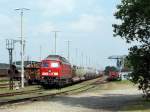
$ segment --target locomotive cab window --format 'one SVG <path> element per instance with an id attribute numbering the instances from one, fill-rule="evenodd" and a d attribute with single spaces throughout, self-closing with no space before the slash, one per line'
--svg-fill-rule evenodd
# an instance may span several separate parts
<path id="1" fill-rule="evenodd" d="M 42 67 L 49 67 L 49 63 L 47 62 L 42 62 Z"/>

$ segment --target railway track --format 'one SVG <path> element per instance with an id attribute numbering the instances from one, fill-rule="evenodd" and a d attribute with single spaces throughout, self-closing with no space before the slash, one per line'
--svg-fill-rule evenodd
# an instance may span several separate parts
<path id="1" fill-rule="evenodd" d="M 40 92 L 44 90 L 38 89 L 35 90 L 23 91 L 19 92 L 7 93 L 0 94 L 0 98 L 3 97 L 13 96 L 17 95 L 21 95 L 26 94 Z"/>
<path id="2" fill-rule="evenodd" d="M 90 89 L 95 87 L 97 83 L 101 84 L 102 83 L 105 81 L 101 78 L 96 78 L 98 79 L 95 79 L 88 81 L 83 82 L 79 84 L 78 85 L 82 85 L 78 87 L 74 87 L 74 86 L 78 86 L 76 85 L 64 88 L 61 89 L 56 91 L 57 90 L 51 90 L 47 91 L 47 93 L 44 92 L 46 91 L 41 90 L 37 90 L 22 92 L 16 92 L 12 94 L 5 94 L 6 96 L 2 96 L 4 95 L 0 94 L 0 99 L 1 97 L 5 97 L 7 96 L 7 97 L 11 96 L 20 95 L 31 94 L 29 93 L 33 94 L 33 93 L 36 95 L 29 97 L 19 99 L 9 100 L 8 100 L 5 102 L 0 102 L 0 105 L 10 104 L 22 102 L 31 101 L 39 100 L 43 98 L 56 96 L 59 95 L 67 95 L 79 93 Z"/>

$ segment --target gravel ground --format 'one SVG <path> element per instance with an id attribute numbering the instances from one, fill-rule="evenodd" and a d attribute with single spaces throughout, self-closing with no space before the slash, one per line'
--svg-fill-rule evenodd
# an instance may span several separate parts
<path id="1" fill-rule="evenodd" d="M 94 89 L 89 91 L 85 91 L 85 92 L 72 95 L 68 95 L 51 97 L 44 99 L 42 99 L 38 101 L 22 103 L 22 104 L 9 105 L 1 107 L 0 108 L 0 112 L 113 112 L 120 111 L 120 109 L 124 106 L 128 104 L 133 104 L 139 100 L 139 98 L 141 98 L 140 92 L 138 91 L 134 88 L 130 88 L 111 90 L 101 90 L 97 88 Z"/>

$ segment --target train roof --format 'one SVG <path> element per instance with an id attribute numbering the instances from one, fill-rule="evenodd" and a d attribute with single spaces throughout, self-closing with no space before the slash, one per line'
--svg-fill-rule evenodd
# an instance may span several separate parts
<path id="1" fill-rule="evenodd" d="M 9 69 L 9 64 L 4 63 L 0 63 L 0 69 Z"/>
<path id="2" fill-rule="evenodd" d="M 60 59 L 61 56 L 57 55 L 49 55 L 44 59 L 56 60 Z"/>
<path id="3" fill-rule="evenodd" d="M 68 60 L 65 58 L 59 55 L 49 55 L 44 59 L 47 60 L 61 60 L 62 62 L 69 63 L 70 64 Z"/>
<path id="4" fill-rule="evenodd" d="M 41 63 L 37 61 L 24 61 L 24 66 L 26 66 L 30 64 L 37 63 Z M 17 62 L 13 62 L 13 64 L 19 67 L 20 66 L 21 68 L 21 61 L 15 61 Z"/>

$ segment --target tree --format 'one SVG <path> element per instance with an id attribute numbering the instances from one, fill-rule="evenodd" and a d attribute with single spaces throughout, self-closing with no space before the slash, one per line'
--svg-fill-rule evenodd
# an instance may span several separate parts
<path id="1" fill-rule="evenodd" d="M 143 92 L 147 95 L 145 96 L 149 96 L 150 88 L 150 49 L 142 48 L 144 47 L 138 48 L 137 46 L 133 46 L 135 47 L 130 48 L 130 52 L 128 57 L 130 60 L 130 62 L 133 66 L 133 71 L 131 75 L 132 79 L 132 80 L 134 83 L 138 83 L 139 85 L 139 89 L 143 90 Z"/>
<path id="2" fill-rule="evenodd" d="M 127 71 L 132 71 L 132 68 L 131 61 L 130 61 L 128 56 L 127 55 L 124 59 L 124 68 L 123 69 Z"/>
<path id="3" fill-rule="evenodd" d="M 120 20 L 118 23 L 113 25 L 114 29 L 114 36 L 119 36 L 124 39 L 125 39 L 127 43 L 131 43 L 136 41 L 140 44 L 134 46 L 129 49 L 130 50 L 128 58 L 132 67 L 133 71 L 131 74 L 133 82 L 139 84 L 139 89 L 142 89 L 146 96 L 149 96 L 150 92 L 150 1 L 148 0 L 122 0 L 120 4 L 120 5 L 117 6 L 117 10 L 114 16 L 116 17 L 116 19 Z"/>

